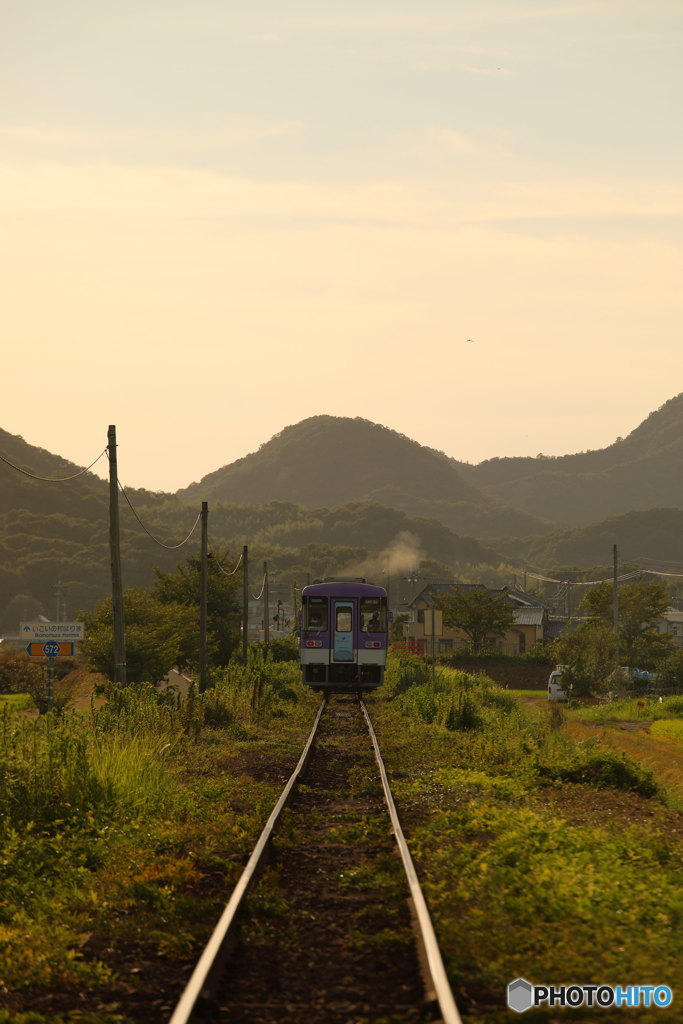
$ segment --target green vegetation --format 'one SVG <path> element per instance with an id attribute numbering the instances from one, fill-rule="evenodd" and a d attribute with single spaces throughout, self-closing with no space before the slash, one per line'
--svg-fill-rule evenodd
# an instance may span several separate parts
<path id="1" fill-rule="evenodd" d="M 604 722 L 617 720 L 624 721 L 632 721 L 683 718 L 683 696 L 674 696 L 659 698 L 655 696 L 649 697 L 637 697 L 614 700 L 597 705 L 589 706 L 575 706 L 572 713 L 587 721 Z"/>
<path id="2" fill-rule="evenodd" d="M 651 734 L 660 738 L 676 741 L 675 742 L 683 745 L 683 720 L 662 719 L 654 721 L 650 730 Z"/>
<path id="3" fill-rule="evenodd" d="M 271 663 L 257 656 L 246 669 L 231 667 L 215 674 L 212 688 L 201 697 L 194 693 L 178 704 L 172 691 L 159 693 L 152 685 L 108 689 L 106 703 L 82 716 L 49 714 L 35 720 L 11 712 L 5 701 L 0 709 L 0 965 L 7 1005 L 28 1010 L 40 994 L 80 986 L 104 1009 L 92 1020 L 110 1020 L 127 1021 L 117 1008 L 117 966 L 128 951 L 160 963 L 190 957 L 203 940 L 277 796 L 279 785 L 255 781 L 237 767 L 245 753 L 257 758 L 267 736 L 268 749 L 286 751 L 294 764 L 311 717 L 295 666 Z M 277 732 L 267 732 L 268 723 L 277 719 Z M 125 985 L 136 984 L 136 977 L 126 976 Z"/>
<path id="4" fill-rule="evenodd" d="M 671 649 L 671 638 L 657 631 L 658 622 L 669 607 L 669 597 L 662 584 L 650 584 L 641 582 L 621 585 L 618 589 L 619 622 L 618 643 L 620 660 L 627 665 L 651 665 Z M 590 617 L 590 622 L 611 628 L 613 623 L 613 602 L 614 588 L 612 584 L 604 583 L 587 591 L 581 605 Z"/>
<path id="5" fill-rule="evenodd" d="M 501 1024 L 510 1017 L 503 1009 L 507 982 L 520 975 L 537 983 L 572 979 L 585 983 L 656 978 L 676 988 L 683 942 L 678 924 L 683 914 L 679 875 L 683 862 L 680 829 L 668 827 L 668 813 L 653 775 L 636 762 L 591 740 L 574 742 L 563 728 L 564 712 L 552 707 L 524 708 L 485 678 L 438 668 L 434 685 L 418 659 L 394 658 L 387 674 L 388 705 L 374 713 L 399 809 L 447 962 L 447 967 L 467 1021 Z M 679 1010 L 659 1013 L 657 1019 L 674 1024 Z M 621 1020 L 622 1012 L 600 1014 L 608 1024 Z M 677 706 L 672 699 L 664 711 L 670 717 Z M 550 1021 L 553 1014 L 539 1014 L 532 1019 Z"/>
<path id="6" fill-rule="evenodd" d="M 173 667 L 197 667 L 199 646 L 198 627 L 198 605 L 200 562 L 198 558 L 191 556 L 178 565 L 175 573 L 156 570 L 156 581 L 152 589 L 129 588 L 124 593 L 124 610 L 126 630 L 127 679 L 132 683 L 148 680 L 159 680 Z M 220 557 L 209 559 L 207 615 L 207 634 L 209 661 L 218 666 L 227 664 L 240 639 L 238 633 L 240 610 L 237 596 L 238 578 L 227 576 L 219 570 Z M 85 626 L 86 639 L 79 646 L 95 669 L 111 679 L 114 675 L 113 618 L 111 597 L 97 604 L 92 613 L 81 613 Z"/>
<path id="7" fill-rule="evenodd" d="M 483 587 L 465 590 L 456 588 L 445 594 L 439 594 L 434 599 L 434 606 L 443 612 L 444 625 L 448 629 L 458 629 L 465 635 L 474 654 L 478 654 L 488 639 L 496 639 L 503 636 L 514 625 L 514 617 L 512 607 L 506 600 L 504 594 L 493 594 Z"/>
<path id="8" fill-rule="evenodd" d="M 572 684 L 574 694 L 580 696 L 593 693 L 603 693 L 615 688 L 622 689 L 629 685 L 627 677 L 622 678 L 617 672 L 617 665 L 652 667 L 672 650 L 670 637 L 657 631 L 657 622 L 669 604 L 669 598 L 663 586 L 639 582 L 619 587 L 619 629 L 616 637 L 612 623 L 613 585 L 603 584 L 589 591 L 583 599 L 582 608 L 589 615 L 573 630 L 568 630 L 553 644 L 552 652 L 557 662 L 567 666 L 564 677 L 565 683 Z M 671 672 L 675 675 L 675 663 L 671 662 Z"/>
<path id="9" fill-rule="evenodd" d="M 5 706 L 9 709 L 14 711 L 31 709 L 34 705 L 31 696 L 27 693 L 19 693 L 15 694 L 0 694 L 0 708 Z"/>

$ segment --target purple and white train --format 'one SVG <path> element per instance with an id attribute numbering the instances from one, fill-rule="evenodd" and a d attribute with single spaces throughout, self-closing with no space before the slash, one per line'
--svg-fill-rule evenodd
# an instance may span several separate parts
<path id="1" fill-rule="evenodd" d="M 332 692 L 362 692 L 382 685 L 387 654 L 388 624 L 387 594 L 385 589 L 369 584 L 361 578 L 328 578 L 321 582 L 306 586 L 302 592 L 300 654 L 303 682 L 317 691 Z"/>

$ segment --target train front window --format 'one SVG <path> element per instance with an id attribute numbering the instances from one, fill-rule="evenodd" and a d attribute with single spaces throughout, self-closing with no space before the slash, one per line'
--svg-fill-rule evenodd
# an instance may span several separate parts
<path id="1" fill-rule="evenodd" d="M 320 631 L 327 630 L 328 626 L 328 602 L 327 598 L 321 597 L 305 597 L 303 629 L 307 630 L 316 630 Z"/>
<path id="2" fill-rule="evenodd" d="M 377 596 L 372 598 L 362 598 L 360 603 L 361 625 L 362 632 L 386 632 L 386 600 Z"/>
<path id="3" fill-rule="evenodd" d="M 336 624 L 335 626 L 336 632 L 350 632 L 352 629 L 352 610 L 348 607 L 338 607 L 336 611 Z"/>

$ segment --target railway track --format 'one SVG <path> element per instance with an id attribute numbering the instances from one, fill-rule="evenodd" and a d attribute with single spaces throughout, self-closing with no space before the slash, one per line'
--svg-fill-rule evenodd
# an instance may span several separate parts
<path id="1" fill-rule="evenodd" d="M 321 705 L 302 755 L 262 833 L 239 882 L 173 1014 L 170 1024 L 369 1024 L 418 1024 L 439 1019 L 448 1024 L 460 1022 L 425 904 L 396 811 L 371 721 L 363 703 L 352 697 L 335 697 Z M 252 888 L 266 861 L 270 864 L 261 881 Z M 237 917 L 244 921 L 238 934 Z"/>

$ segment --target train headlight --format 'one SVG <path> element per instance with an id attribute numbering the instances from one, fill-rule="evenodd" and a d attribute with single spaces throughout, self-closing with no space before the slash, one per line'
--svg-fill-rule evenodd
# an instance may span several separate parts
<path id="1" fill-rule="evenodd" d="M 377 641 L 365 641 L 365 649 L 378 649 L 382 647 L 381 642 Z"/>
<path id="2" fill-rule="evenodd" d="M 318 648 L 322 647 L 322 641 L 320 640 L 312 641 L 314 640 L 310 640 L 306 641 L 306 648 Z"/>

